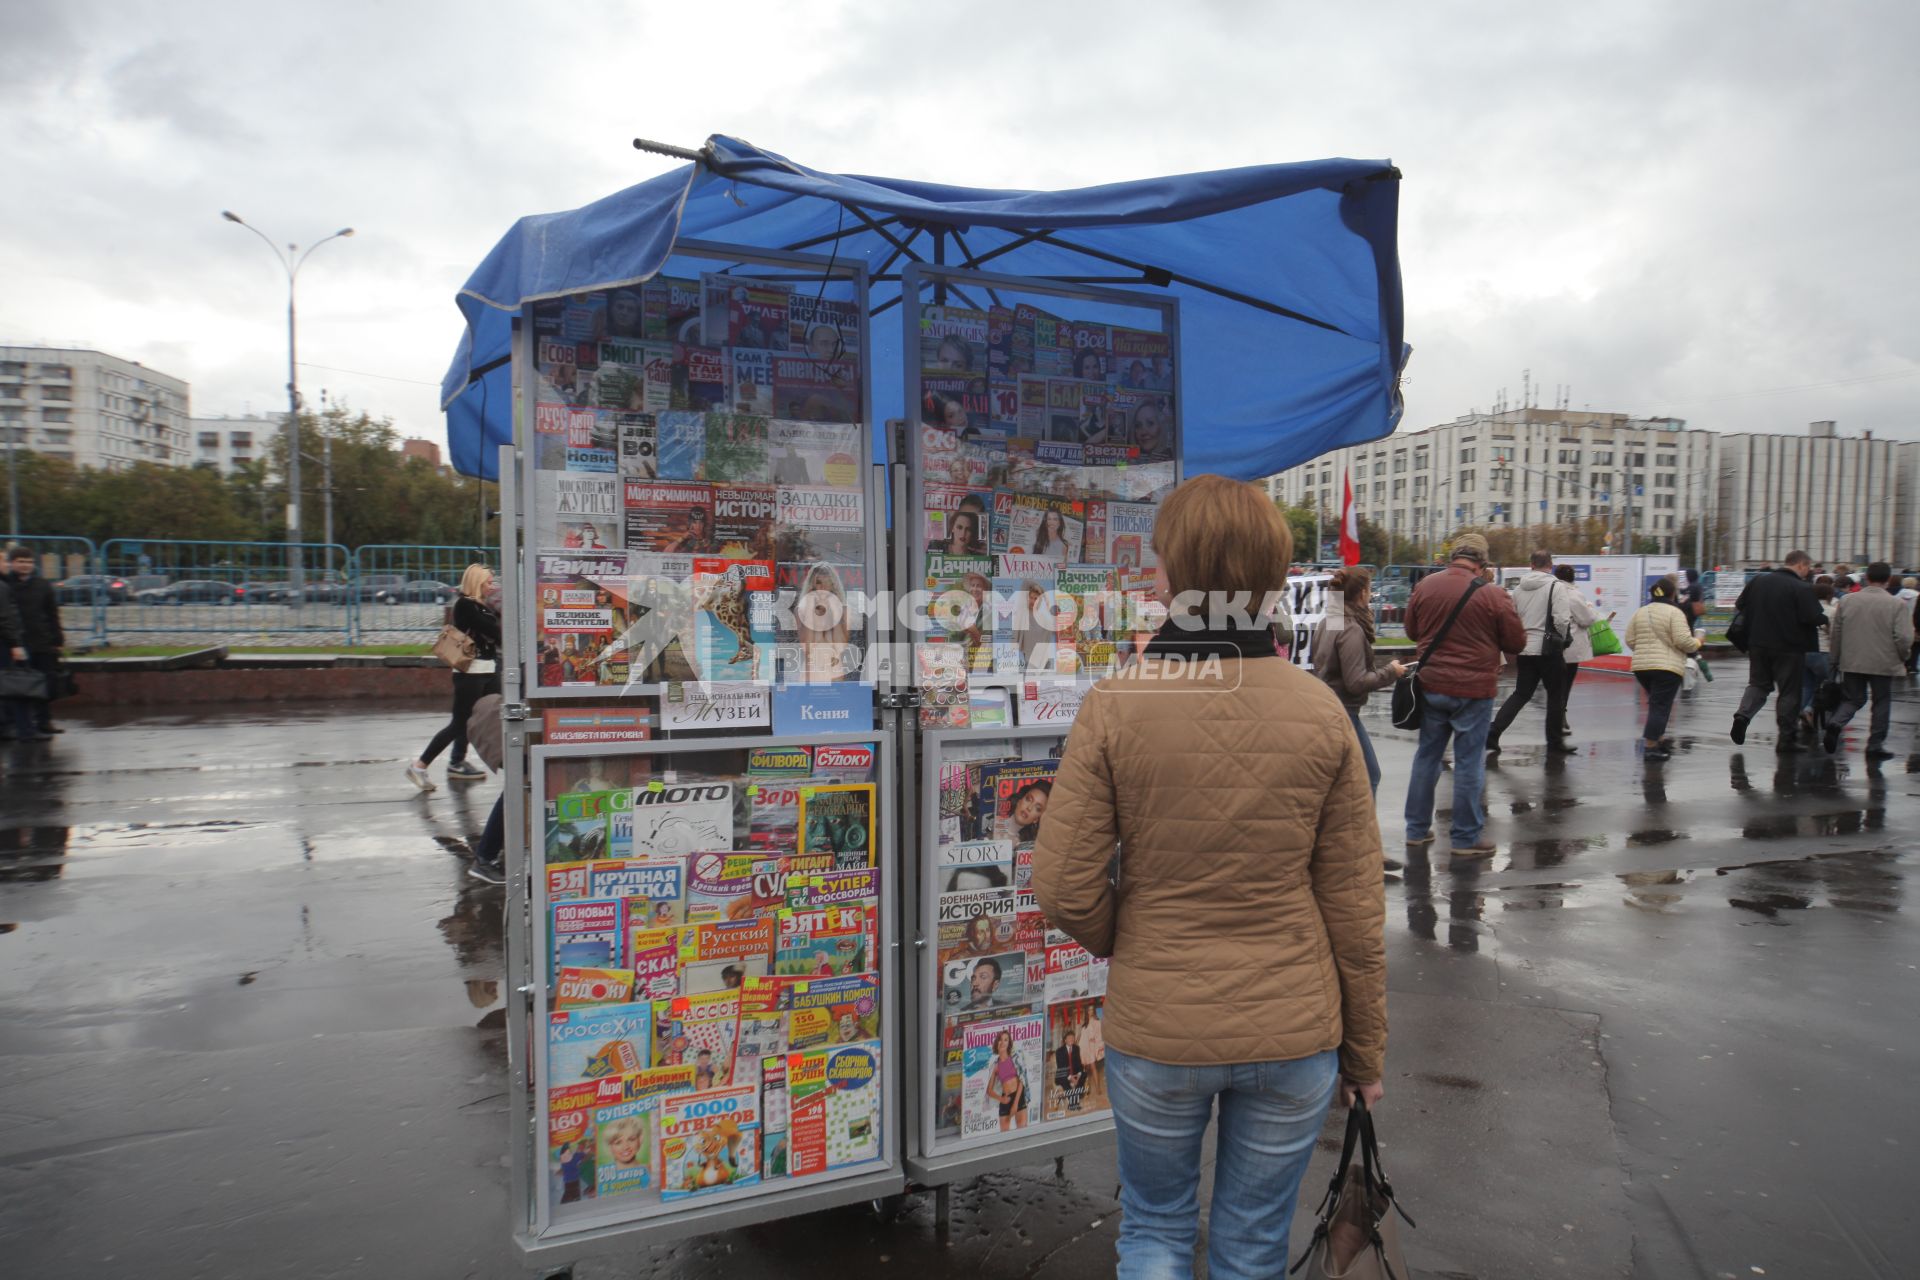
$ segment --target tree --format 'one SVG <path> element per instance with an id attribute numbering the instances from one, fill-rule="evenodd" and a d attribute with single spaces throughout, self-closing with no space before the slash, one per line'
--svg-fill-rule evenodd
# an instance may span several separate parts
<path id="1" fill-rule="evenodd" d="M 1313 507 L 1307 505 L 1291 506 L 1276 502 L 1288 524 L 1293 538 L 1293 560 L 1300 563 L 1309 562 L 1317 558 L 1317 550 L 1314 545 L 1316 520 Z"/>

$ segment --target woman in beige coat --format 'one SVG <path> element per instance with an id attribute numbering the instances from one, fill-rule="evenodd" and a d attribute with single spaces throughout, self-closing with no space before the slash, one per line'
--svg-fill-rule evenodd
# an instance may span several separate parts
<path id="1" fill-rule="evenodd" d="M 1645 760 L 1656 762 L 1670 759 L 1671 751 L 1665 732 L 1673 702 L 1683 683 L 1686 657 L 1701 649 L 1701 641 L 1693 635 L 1691 616 L 1677 603 L 1678 585 L 1671 575 L 1656 582 L 1650 591 L 1650 600 L 1631 617 L 1624 642 L 1632 653 L 1631 670 L 1648 695 L 1648 715 L 1643 735 Z"/>
<path id="2" fill-rule="evenodd" d="M 1292 540 L 1275 506 L 1251 485 L 1207 475 L 1180 485 L 1161 506 L 1155 532 L 1156 586 L 1171 615 L 1136 666 L 1095 686 L 1071 730 L 1034 852 L 1033 887 L 1047 920 L 1110 962 L 1104 1024 L 1106 1082 L 1117 1124 L 1122 1200 L 1118 1275 L 1122 1278 L 1191 1274 L 1197 1233 L 1201 1147 L 1217 1098 L 1220 1120 L 1209 1230 L 1210 1273 L 1219 1278 L 1284 1274 L 1288 1228 L 1300 1182 L 1333 1095 L 1379 1101 L 1385 1040 L 1382 852 L 1363 755 L 1339 699 L 1323 683 L 1277 656 L 1265 622 L 1283 586 Z"/>

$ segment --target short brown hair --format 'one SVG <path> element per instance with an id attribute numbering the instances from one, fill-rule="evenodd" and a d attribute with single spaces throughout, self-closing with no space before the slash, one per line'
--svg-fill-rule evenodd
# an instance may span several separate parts
<path id="1" fill-rule="evenodd" d="M 1155 525 L 1152 543 L 1173 592 L 1250 592 L 1256 599 L 1283 588 L 1293 550 L 1291 530 L 1275 504 L 1256 486 L 1217 475 L 1202 475 L 1182 483 L 1162 502 Z"/>

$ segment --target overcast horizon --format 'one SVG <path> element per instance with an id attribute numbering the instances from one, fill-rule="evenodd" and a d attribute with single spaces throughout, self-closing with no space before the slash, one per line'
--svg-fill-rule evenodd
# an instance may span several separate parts
<path id="1" fill-rule="evenodd" d="M 610 4 L 541 14 L 491 5 L 339 5 L 296 12 L 212 3 L 150 7 L 14 0 L 0 57 L 0 153 L 16 199 L 0 231 L 0 342 L 94 346 L 190 381 L 196 416 L 285 410 L 285 277 L 258 239 L 219 217 L 230 208 L 276 240 L 307 244 L 349 224 L 357 235 L 318 250 L 299 278 L 301 390 L 312 408 L 328 394 L 444 446 L 437 386 L 461 332 L 453 294 L 517 216 L 578 206 L 675 166 L 630 149 L 635 134 L 697 147 L 710 133 L 734 134 L 815 168 L 990 187 L 1063 188 L 1214 168 L 1335 156 L 1390 159 L 1403 170 L 1400 241 L 1409 344 L 1404 431 L 1519 399 L 1526 368 L 1543 408 L 1565 384 L 1572 408 L 1677 417 L 1710 430 L 1804 432 L 1810 420 L 1836 419 L 1841 434 L 1920 439 L 1920 311 L 1913 251 L 1899 248 L 1920 184 L 1905 121 L 1920 119 L 1920 81 L 1903 65 L 1920 24 L 1910 8 L 1847 2 L 1774 19 L 1730 3 L 1551 11 L 1493 6 L 1387 6 L 1366 21 L 1249 3 L 1056 9 L 982 2 L 954 12 L 733 5 L 720 40 L 713 10 Z"/>

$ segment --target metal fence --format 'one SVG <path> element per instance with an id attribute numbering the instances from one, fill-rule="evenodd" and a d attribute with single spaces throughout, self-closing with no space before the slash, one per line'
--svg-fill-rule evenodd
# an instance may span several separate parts
<path id="1" fill-rule="evenodd" d="M 36 550 L 44 576 L 55 583 L 70 647 L 211 645 L 281 647 L 427 643 L 437 631 L 467 566 L 475 563 L 497 566 L 497 547 L 377 545 L 352 550 L 335 544 L 218 542 L 189 540 L 115 539 L 98 546 L 81 537 L 25 536 L 13 540 Z"/>

